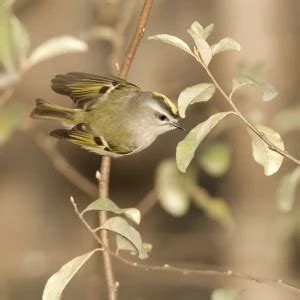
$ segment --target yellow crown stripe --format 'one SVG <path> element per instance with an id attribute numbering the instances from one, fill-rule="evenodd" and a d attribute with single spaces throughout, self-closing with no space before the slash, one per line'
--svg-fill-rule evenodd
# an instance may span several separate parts
<path id="1" fill-rule="evenodd" d="M 161 99 L 167 106 L 173 114 L 173 115 L 178 116 L 178 110 L 176 106 L 169 98 L 162 94 L 157 92 L 153 92 L 153 94 Z"/>

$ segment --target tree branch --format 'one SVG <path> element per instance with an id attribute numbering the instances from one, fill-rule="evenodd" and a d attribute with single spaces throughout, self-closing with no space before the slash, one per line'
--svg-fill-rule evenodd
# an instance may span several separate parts
<path id="1" fill-rule="evenodd" d="M 279 288 L 283 288 L 290 291 L 300 295 L 300 288 L 297 287 L 280 279 L 276 280 L 255 277 L 244 273 L 236 272 L 229 270 L 224 271 L 220 270 L 208 270 L 179 268 L 166 264 L 162 266 L 157 265 L 155 266 L 148 265 L 130 261 L 115 253 L 109 248 L 97 234 L 95 230 L 90 226 L 78 209 L 77 205 L 71 196 L 71 202 L 74 208 L 75 213 L 83 224 L 91 234 L 96 241 L 100 246 L 104 248 L 104 252 L 129 266 L 141 269 L 147 271 L 164 272 L 175 273 L 186 276 L 209 276 L 243 280 L 250 283 L 261 284 L 272 286 Z"/>
<path id="2" fill-rule="evenodd" d="M 195 54 L 194 56 L 196 60 L 200 63 L 212 81 L 219 92 L 223 95 L 225 99 L 228 103 L 233 109 L 238 117 L 245 123 L 247 127 L 253 131 L 261 140 L 265 142 L 269 149 L 277 153 L 290 160 L 299 165 L 300 165 L 300 160 L 291 155 L 288 151 L 284 150 L 281 149 L 277 147 L 266 137 L 264 133 L 259 131 L 254 124 L 253 124 L 249 121 L 247 119 L 241 112 L 237 107 L 230 97 L 231 96 L 228 96 L 212 74 L 208 67 L 202 60 L 198 54 Z"/>
<path id="3" fill-rule="evenodd" d="M 121 77 L 126 78 L 129 71 L 130 66 L 134 58 L 135 54 L 144 35 L 146 28 L 147 21 L 153 4 L 153 0 L 145 0 L 138 22 L 136 29 L 125 56 L 122 66 L 118 75 Z M 109 194 L 109 183 L 111 163 L 111 158 L 103 155 L 101 163 L 99 181 L 99 198 L 107 198 Z M 109 299 L 113 300 L 117 299 L 117 285 L 114 276 L 111 259 L 110 255 L 108 251 L 103 251 L 104 268 L 108 291 Z M 100 233 L 100 235 L 102 240 L 107 249 L 109 249 L 109 242 L 108 235 L 107 231 L 103 230 Z M 99 217 L 100 225 L 106 221 L 107 217 L 107 213 L 104 211 L 99 213 Z"/>

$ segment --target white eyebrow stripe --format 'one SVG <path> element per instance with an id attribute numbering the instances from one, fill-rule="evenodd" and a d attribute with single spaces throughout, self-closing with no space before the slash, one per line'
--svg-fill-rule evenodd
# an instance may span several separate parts
<path id="1" fill-rule="evenodd" d="M 148 105 L 155 111 L 161 114 L 163 114 L 167 116 L 170 120 L 174 119 L 174 117 L 167 111 L 162 109 L 160 105 L 154 102 L 150 102 L 150 100 Z"/>

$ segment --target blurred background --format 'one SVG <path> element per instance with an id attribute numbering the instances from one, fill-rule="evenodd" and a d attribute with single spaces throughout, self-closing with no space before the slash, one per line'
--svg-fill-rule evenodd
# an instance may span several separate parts
<path id="1" fill-rule="evenodd" d="M 16 0 L 14 4 L 1 0 L 0 15 L 0 226 L 1 243 L 0 268 L 0 300 L 40 299 L 47 279 L 69 260 L 92 249 L 96 245 L 74 213 L 69 198 L 73 196 L 81 209 L 98 197 L 95 174 L 100 164 L 100 157 L 66 143 L 54 141 L 46 135 L 57 125 L 51 122 L 32 121 L 28 118 L 36 97 L 42 97 L 54 102 L 69 106 L 70 100 L 51 91 L 49 82 L 55 75 L 75 71 L 104 75 L 116 73 L 116 63 L 120 63 L 136 25 L 143 0 Z M 168 264 L 189 268 L 232 270 L 270 279 L 285 279 L 300 287 L 300 241 L 299 202 L 297 198 L 290 212 L 283 212 L 278 204 L 278 188 L 283 184 L 282 179 L 295 171 L 295 164 L 286 160 L 279 172 L 269 178 L 265 176 L 261 167 L 252 158 L 250 138 L 242 123 L 228 119 L 216 128 L 199 148 L 189 173 L 198 187 L 195 195 L 179 194 L 172 199 L 164 194 L 179 188 L 182 178 L 174 166 L 176 144 L 185 137 L 185 132 L 172 132 L 158 139 L 150 148 L 136 155 L 113 161 L 110 198 L 121 207 L 139 206 L 145 214 L 138 229 L 145 241 L 153 245 L 152 253 L 146 264 Z M 296 156 L 300 149 L 299 138 L 299 99 L 300 1 L 218 0 L 162 0 L 154 2 L 145 37 L 160 33 L 173 34 L 191 43 L 186 31 L 195 19 L 205 26 L 214 23 L 215 27 L 208 41 L 213 44 L 227 35 L 241 43 L 242 51 L 219 54 L 211 64 L 212 71 L 226 91 L 230 91 L 232 79 L 239 74 L 246 74 L 272 83 L 280 94 L 273 102 L 262 102 L 256 89 L 250 88 L 241 93 L 236 101 L 242 112 L 254 122 L 269 125 L 281 133 L 287 149 Z M 240 292 L 239 299 L 299 299 L 299 295 L 282 288 L 228 278 L 184 276 L 166 273 L 151 273 L 132 268 L 114 260 L 115 276 L 120 283 L 119 299 L 210 299 L 212 291 L 217 288 L 233 288 Z M 168 95 L 175 103 L 184 88 L 208 80 L 202 69 L 191 57 L 174 47 L 144 38 L 139 48 L 129 73 L 128 80 L 147 90 L 156 90 Z M 64 299 L 106 299 L 106 289 L 101 259 L 94 257 L 76 276 L 64 292 Z M 182 124 L 189 130 L 215 112 L 230 109 L 220 95 L 216 94 L 211 102 L 191 106 Z M 41 59 L 30 55 L 36 48 L 52 38 L 56 39 L 71 35 L 74 39 L 64 55 L 50 55 Z M 88 220 L 96 226 L 97 217 L 91 213 Z M 58 40 L 53 42 L 58 48 L 57 54 L 63 54 Z"/>

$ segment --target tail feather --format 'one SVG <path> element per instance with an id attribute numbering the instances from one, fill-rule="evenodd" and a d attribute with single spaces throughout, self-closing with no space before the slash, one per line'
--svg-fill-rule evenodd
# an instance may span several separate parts
<path id="1" fill-rule="evenodd" d="M 70 121 L 73 121 L 76 113 L 78 111 L 75 109 L 71 109 L 52 104 L 40 98 L 39 98 L 37 99 L 36 100 L 36 106 L 35 108 L 32 112 L 30 116 L 35 119 L 52 119 L 70 123 Z"/>

